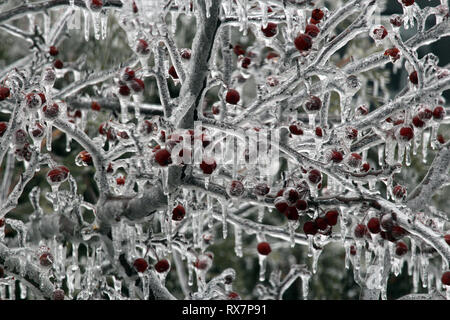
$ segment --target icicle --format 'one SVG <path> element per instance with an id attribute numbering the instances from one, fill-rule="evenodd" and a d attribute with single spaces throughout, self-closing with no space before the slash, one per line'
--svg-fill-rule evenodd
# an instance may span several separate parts
<path id="1" fill-rule="evenodd" d="M 382 144 L 381 143 L 378 147 L 378 162 L 379 166 L 383 166 L 384 160 L 384 150 L 385 146 Z"/>
<path id="2" fill-rule="evenodd" d="M 317 126 L 315 124 L 316 120 L 315 122 L 316 117 L 316 113 L 309 113 L 308 115 L 309 123 L 309 127 L 313 129 Z"/>
<path id="3" fill-rule="evenodd" d="M 430 133 L 428 130 L 424 130 L 423 133 L 422 150 L 422 161 L 425 165 L 427 163 L 427 159 L 428 145 L 430 138 Z"/>
<path id="4" fill-rule="evenodd" d="M 312 272 L 314 275 L 317 271 L 317 267 L 319 258 L 322 251 L 322 249 L 317 249 L 313 248 L 312 253 L 313 253 L 312 266 Z"/>
<path id="5" fill-rule="evenodd" d="M 83 10 L 84 20 L 84 33 L 85 41 L 89 41 L 90 23 L 90 12 L 87 10 Z"/>
<path id="6" fill-rule="evenodd" d="M 395 148 L 397 144 L 396 140 L 392 138 L 389 137 L 386 139 L 385 148 L 386 163 L 390 165 L 394 165 L 395 163 L 394 159 L 395 155 Z"/>
<path id="7" fill-rule="evenodd" d="M 193 275 L 194 267 L 192 263 L 193 262 L 189 263 L 188 264 L 188 285 L 191 286 L 193 285 Z"/>
<path id="8" fill-rule="evenodd" d="M 308 275 L 301 275 L 302 289 L 302 295 L 304 300 L 307 300 L 309 291 L 309 282 L 310 276 Z"/>
<path id="9" fill-rule="evenodd" d="M 101 36 L 102 27 L 101 24 L 102 24 L 100 16 L 100 12 L 91 12 L 92 20 L 93 18 L 94 35 L 96 40 L 100 40 Z"/>
<path id="10" fill-rule="evenodd" d="M 267 256 L 265 255 L 258 254 L 258 258 L 260 270 L 259 271 L 259 281 L 261 281 L 261 282 L 265 280 L 266 264 L 266 260 Z"/>
<path id="11" fill-rule="evenodd" d="M 221 202 L 222 210 L 222 214 L 223 232 L 223 238 L 226 239 L 227 237 L 227 215 L 228 207 L 226 201 L 222 200 Z"/>
<path id="12" fill-rule="evenodd" d="M 408 143 L 405 147 L 405 162 L 406 166 L 410 166 L 411 164 L 410 148 L 410 144 Z"/>
<path id="13" fill-rule="evenodd" d="M 107 37 L 108 19 L 108 14 L 109 13 L 105 12 L 101 14 L 101 36 L 102 40 L 105 40 Z"/>
<path id="14" fill-rule="evenodd" d="M 235 252 L 237 257 L 241 257 L 243 256 L 242 247 L 242 229 L 237 225 L 236 224 L 234 229 L 235 233 Z"/>
<path id="15" fill-rule="evenodd" d="M 288 220 L 288 226 L 290 238 L 290 244 L 291 248 L 294 248 L 295 246 L 295 231 L 298 226 L 298 221 L 296 220 Z"/>

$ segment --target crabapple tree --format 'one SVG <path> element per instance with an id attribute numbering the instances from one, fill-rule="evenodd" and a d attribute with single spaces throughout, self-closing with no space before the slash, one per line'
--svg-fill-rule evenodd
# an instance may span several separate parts
<path id="1" fill-rule="evenodd" d="M 450 36 L 449 6 L 443 0 L 37 0 L 0 2 L 1 59 L 0 64 L 0 299 L 280 299 L 293 284 L 300 285 L 298 299 L 314 298 L 310 284 L 318 274 L 322 253 L 332 248 L 344 268 L 351 269 L 362 299 L 387 299 L 388 277 L 405 272 L 414 285 L 404 299 L 450 299 L 450 238 L 448 209 L 450 144 L 444 140 L 450 122 L 445 96 L 450 88 L 450 67 L 439 65 L 439 57 L 429 50 L 432 44 Z M 253 270 L 250 258 L 257 262 L 254 286 L 241 291 L 235 284 L 243 276 L 233 264 L 219 263 L 218 255 L 230 238 L 235 256 Z M 305 255 L 296 254 L 298 248 L 304 248 Z M 397 13 L 386 13 L 388 5 Z"/>

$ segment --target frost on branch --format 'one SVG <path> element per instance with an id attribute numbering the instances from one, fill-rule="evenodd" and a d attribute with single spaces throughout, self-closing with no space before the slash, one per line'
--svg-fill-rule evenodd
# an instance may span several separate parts
<path id="1" fill-rule="evenodd" d="M 194 299 L 281 299 L 288 296 L 300 299 L 328 297 L 317 294 L 328 260 L 339 260 L 339 275 L 352 274 L 362 299 L 387 299 L 388 278 L 405 273 L 412 282 L 411 292 L 400 299 L 450 299 L 450 237 L 447 193 L 450 180 L 449 108 L 446 100 L 450 86 L 450 67 L 442 64 L 430 44 L 448 40 L 450 25 L 446 1 L 432 7 L 431 2 L 356 0 L 345 1 L 273 0 L 123 0 L 41 1 L 3 2 L 0 6 L 0 35 L 5 45 L 0 72 L 0 299 Z M 247 279 L 257 279 L 249 288 Z"/>

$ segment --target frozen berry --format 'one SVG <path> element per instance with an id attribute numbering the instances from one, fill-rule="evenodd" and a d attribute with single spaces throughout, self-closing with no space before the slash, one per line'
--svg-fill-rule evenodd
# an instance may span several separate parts
<path id="1" fill-rule="evenodd" d="M 343 156 L 341 152 L 336 150 L 333 150 L 331 153 L 331 161 L 333 161 L 335 163 L 339 163 L 343 160 Z"/>
<path id="2" fill-rule="evenodd" d="M 155 270 L 159 273 L 163 273 L 170 269 L 170 265 L 167 259 L 160 259 L 154 266 Z"/>
<path id="3" fill-rule="evenodd" d="M 138 272 L 142 273 L 146 271 L 148 267 L 148 263 L 147 263 L 146 259 L 142 258 L 138 258 L 134 261 L 133 265 Z"/>
<path id="4" fill-rule="evenodd" d="M 433 119 L 439 121 L 444 119 L 445 114 L 445 110 L 442 106 L 438 106 L 434 108 L 433 113 Z"/>
<path id="5" fill-rule="evenodd" d="M 402 3 L 406 6 L 410 6 L 414 4 L 415 2 L 415 0 L 402 0 Z"/>
<path id="6" fill-rule="evenodd" d="M 306 201 L 302 199 L 298 199 L 296 202 L 296 208 L 299 210 L 304 211 L 308 208 L 308 204 L 307 201 Z"/>
<path id="7" fill-rule="evenodd" d="M 449 286 L 450 286 L 450 271 L 448 271 L 444 273 L 443 274 L 441 278 L 441 281 L 444 285 Z"/>
<path id="8" fill-rule="evenodd" d="M 235 45 L 233 49 L 234 53 L 238 56 L 243 55 L 245 55 L 245 50 L 239 45 Z"/>
<path id="9" fill-rule="evenodd" d="M 63 290 L 61 289 L 56 289 L 55 291 L 54 289 L 53 296 L 53 300 L 64 300 L 65 294 Z"/>
<path id="10" fill-rule="evenodd" d="M 381 231 L 380 226 L 380 222 L 378 218 L 374 217 L 368 221 L 367 226 L 370 232 L 374 234 L 376 234 L 380 232 Z"/>
<path id="11" fill-rule="evenodd" d="M 244 186 L 241 182 L 237 180 L 233 180 L 230 184 L 228 191 L 229 195 L 233 197 L 239 197 L 243 195 L 244 191 L 245 191 Z"/>
<path id="12" fill-rule="evenodd" d="M 362 171 L 368 172 L 370 169 L 370 164 L 366 162 L 362 165 Z"/>
<path id="13" fill-rule="evenodd" d="M 308 24 L 305 29 L 305 33 L 310 36 L 314 38 L 315 37 L 320 33 L 320 29 L 314 24 Z"/>
<path id="14" fill-rule="evenodd" d="M 414 136 L 414 132 L 412 128 L 410 127 L 402 127 L 401 129 L 400 127 L 399 133 L 400 139 L 406 141 L 410 141 Z"/>
<path id="15" fill-rule="evenodd" d="M 374 39 L 379 40 L 381 40 L 385 38 L 388 34 L 388 33 L 385 27 L 384 26 L 380 26 L 380 27 L 374 29 L 373 31 L 373 35 Z"/>
<path id="16" fill-rule="evenodd" d="M 322 179 L 320 171 L 316 169 L 314 169 L 309 172 L 308 177 L 309 181 L 315 184 L 319 183 L 321 180 Z"/>
<path id="17" fill-rule="evenodd" d="M 161 149 L 157 151 L 155 155 L 155 161 L 161 166 L 167 166 L 172 163 L 171 155 L 170 152 L 166 149 Z"/>
<path id="18" fill-rule="evenodd" d="M 147 42 L 143 39 L 139 39 L 136 48 L 136 52 L 139 54 L 144 56 L 149 54 L 150 52 L 149 46 Z"/>
<path id="19" fill-rule="evenodd" d="M 395 251 L 396 255 L 401 256 L 402 256 L 407 253 L 408 249 L 407 245 L 404 242 L 400 241 L 396 243 L 396 249 Z"/>
<path id="20" fill-rule="evenodd" d="M 189 60 L 191 57 L 191 50 L 187 48 L 184 48 L 183 50 L 182 48 L 180 54 L 183 59 Z"/>
<path id="21" fill-rule="evenodd" d="M 417 115 L 413 117 L 412 121 L 413 125 L 417 128 L 422 128 L 425 124 L 425 122 Z"/>
<path id="22" fill-rule="evenodd" d="M 49 106 L 48 104 L 44 106 L 42 110 L 45 117 L 50 118 L 56 118 L 59 114 L 59 108 L 58 104 L 54 103 L 53 104 Z"/>
<path id="23" fill-rule="evenodd" d="M 409 76 L 409 78 L 410 82 L 416 85 L 418 84 L 418 78 L 417 71 L 413 71 Z"/>
<path id="24" fill-rule="evenodd" d="M 321 128 L 320 127 L 316 127 L 315 129 L 315 133 L 317 137 L 321 137 L 323 136 L 323 132 Z"/>
<path id="25" fill-rule="evenodd" d="M 28 135 L 26 131 L 22 129 L 17 129 L 14 134 L 13 141 L 15 145 L 24 145 L 28 140 Z"/>
<path id="26" fill-rule="evenodd" d="M 287 210 L 289 206 L 288 202 L 282 197 L 277 197 L 274 202 L 275 207 L 279 212 L 284 214 Z"/>
<path id="27" fill-rule="evenodd" d="M 57 56 L 59 52 L 58 48 L 54 46 L 51 46 L 49 49 L 49 54 L 52 56 Z"/>
<path id="28" fill-rule="evenodd" d="M 440 144 L 444 144 L 445 143 L 445 139 L 444 139 L 443 135 L 439 134 L 438 136 L 437 134 L 437 140 Z"/>
<path id="29" fill-rule="evenodd" d="M 394 47 L 394 48 L 387 49 L 384 53 L 385 56 L 390 56 L 394 62 L 400 58 L 400 52 L 398 48 Z"/>
<path id="30" fill-rule="evenodd" d="M 247 57 L 246 56 L 243 60 L 242 58 L 241 64 L 242 68 L 247 69 L 251 63 L 251 59 Z"/>
<path id="31" fill-rule="evenodd" d="M 333 226 L 337 224 L 337 220 L 339 215 L 338 211 L 334 210 L 329 210 L 331 211 L 326 212 L 325 216 L 326 222 L 329 224 L 327 225 Z"/>
<path id="32" fill-rule="evenodd" d="M 269 22 L 265 28 L 263 27 L 261 27 L 261 30 L 263 34 L 267 37 L 272 37 L 276 35 L 277 33 L 277 24 Z"/>
<path id="33" fill-rule="evenodd" d="M 134 70 L 127 67 L 122 75 L 122 80 L 125 81 L 130 81 L 134 79 L 135 77 L 135 72 Z"/>
<path id="34" fill-rule="evenodd" d="M 52 265 L 54 260 L 54 259 L 51 253 L 47 252 L 43 252 L 39 258 L 39 261 L 41 266 L 48 267 Z"/>
<path id="35" fill-rule="evenodd" d="M 294 123 L 289 126 L 289 130 L 292 135 L 303 135 L 303 131 L 298 123 Z"/>
<path id="36" fill-rule="evenodd" d="M 180 221 L 184 218 L 186 211 L 185 213 L 185 208 L 180 204 L 173 209 L 172 214 L 172 220 L 175 221 Z"/>
<path id="37" fill-rule="evenodd" d="M 60 183 L 66 180 L 67 180 L 69 174 L 69 170 L 67 167 L 63 166 L 58 166 L 48 172 L 47 175 L 47 179 L 49 182 L 56 183 Z"/>
<path id="38" fill-rule="evenodd" d="M 350 250 L 350 254 L 353 256 L 355 256 L 357 253 L 356 249 L 354 245 L 351 245 Z"/>
<path id="39" fill-rule="evenodd" d="M 92 11 L 96 11 L 97 12 L 101 10 L 103 6 L 103 1 L 101 0 L 90 0 L 89 3 L 89 7 Z"/>
<path id="40" fill-rule="evenodd" d="M 200 168 L 203 172 L 205 174 L 212 174 L 212 173 L 216 168 L 217 166 L 215 160 L 210 158 L 204 158 L 202 161 L 201 165 L 200 163 Z"/>
<path id="41" fill-rule="evenodd" d="M 362 157 L 357 153 L 352 153 L 348 156 L 347 160 L 347 164 L 351 167 L 356 168 L 360 167 L 362 161 Z"/>
<path id="42" fill-rule="evenodd" d="M 31 109 L 35 109 L 40 107 L 42 103 L 42 101 L 39 95 L 35 93 L 30 93 L 26 95 L 25 100 L 27 107 Z"/>
<path id="43" fill-rule="evenodd" d="M 56 69 L 62 69 L 64 65 L 62 61 L 60 59 L 56 59 L 58 60 L 55 60 L 53 64 Z"/>
<path id="44" fill-rule="evenodd" d="M 319 217 L 315 219 L 315 222 L 319 230 L 325 230 L 328 226 L 327 222 L 325 218 L 321 218 Z"/>
<path id="45" fill-rule="evenodd" d="M 354 234 L 356 238 L 362 238 L 366 234 L 367 230 L 366 226 L 363 224 L 359 224 L 355 227 L 354 232 Z"/>
<path id="46" fill-rule="evenodd" d="M 255 187 L 255 194 L 260 195 L 258 196 L 263 196 L 267 195 L 270 191 L 270 187 L 267 184 L 263 183 L 258 183 Z"/>
<path id="47" fill-rule="evenodd" d="M 6 132 L 8 123 L 6 122 L 0 122 L 0 136 L 1 138 L 4 134 Z"/>
<path id="48" fill-rule="evenodd" d="M 116 177 L 116 181 L 117 185 L 121 185 L 121 186 L 125 185 L 125 177 L 122 176 L 117 178 Z"/>
<path id="49" fill-rule="evenodd" d="M 168 74 L 174 79 L 179 79 L 179 78 L 174 66 L 171 66 L 168 71 Z"/>
<path id="50" fill-rule="evenodd" d="M 287 219 L 292 221 L 295 220 L 295 221 L 299 219 L 299 215 L 296 207 L 295 206 L 291 206 L 286 210 L 285 214 L 287 218 Z"/>
<path id="51" fill-rule="evenodd" d="M 226 98 L 225 99 L 227 103 L 235 105 L 239 102 L 240 98 L 239 92 L 238 91 L 233 89 L 229 89 L 226 94 Z"/>
<path id="52" fill-rule="evenodd" d="M 311 16 L 313 19 L 321 21 L 324 16 L 324 12 L 320 9 L 317 8 L 312 11 Z"/>
<path id="53" fill-rule="evenodd" d="M 396 199 L 402 199 L 406 196 L 406 192 L 407 192 L 405 187 L 400 185 L 398 185 L 393 188 L 393 194 Z"/>
<path id="54" fill-rule="evenodd" d="M 322 102 L 320 98 L 316 96 L 310 96 L 309 98 L 304 105 L 306 113 L 307 112 L 316 112 L 321 109 L 322 105 Z"/>
<path id="55" fill-rule="evenodd" d="M 257 246 L 257 250 L 259 254 L 263 255 L 267 255 L 266 256 L 270 254 L 271 250 L 270 244 L 267 242 L 260 242 Z"/>
<path id="56" fill-rule="evenodd" d="M 131 92 L 129 87 L 126 85 L 121 85 L 119 88 L 119 94 L 123 96 L 129 96 Z"/>
<path id="57" fill-rule="evenodd" d="M 138 93 L 143 92 L 145 88 L 145 84 L 143 80 L 141 79 L 135 78 L 130 82 L 130 86 L 132 90 L 136 93 Z"/>
<path id="58" fill-rule="evenodd" d="M 100 111 L 101 109 L 101 107 L 99 103 L 95 101 L 94 100 L 91 104 L 91 109 L 95 111 Z"/>
<path id="59" fill-rule="evenodd" d="M 84 163 L 90 165 L 92 165 L 93 161 L 91 156 L 90 153 L 85 150 L 82 150 L 78 155 L 79 159 Z"/>
<path id="60" fill-rule="evenodd" d="M 315 235 L 318 231 L 318 227 L 316 223 L 312 221 L 308 221 L 304 223 L 303 228 L 304 233 L 308 235 Z"/>
<path id="61" fill-rule="evenodd" d="M 310 50 L 312 46 L 312 40 L 311 36 L 301 33 L 295 38 L 294 43 L 295 46 L 300 52 Z"/>

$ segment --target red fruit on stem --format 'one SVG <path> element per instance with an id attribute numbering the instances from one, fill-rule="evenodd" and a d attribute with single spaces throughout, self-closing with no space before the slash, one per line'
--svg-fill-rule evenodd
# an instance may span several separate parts
<path id="1" fill-rule="evenodd" d="M 321 218 L 319 217 L 315 219 L 315 222 L 318 228 L 318 229 L 323 231 L 324 230 L 328 227 L 328 224 L 325 218 Z"/>
<path id="2" fill-rule="evenodd" d="M 189 60 L 191 57 L 191 50 L 186 48 L 183 49 L 182 48 L 180 54 L 183 59 Z"/>
<path id="3" fill-rule="evenodd" d="M 400 138 L 405 141 L 409 141 L 413 139 L 414 135 L 414 132 L 412 128 L 410 127 L 401 127 L 399 131 Z"/>
<path id="4" fill-rule="evenodd" d="M 338 211 L 334 210 L 329 210 L 331 211 L 326 212 L 325 217 L 325 219 L 328 224 L 328 225 L 333 226 L 337 224 L 337 220 L 339 215 Z"/>
<path id="5" fill-rule="evenodd" d="M 266 256 L 270 254 L 271 250 L 270 244 L 267 242 L 260 242 L 257 246 L 257 250 L 259 254 L 263 255 L 267 255 Z"/>
<path id="6" fill-rule="evenodd" d="M 318 230 L 318 228 L 317 224 L 313 221 L 308 221 L 304 223 L 303 228 L 304 233 L 308 235 L 313 235 L 317 234 Z"/>
<path id="7" fill-rule="evenodd" d="M 412 121 L 413 125 L 417 128 L 422 128 L 425 124 L 425 122 L 417 115 L 413 117 Z"/>
<path id="8" fill-rule="evenodd" d="M 277 24 L 269 22 L 266 27 L 266 28 L 261 27 L 261 30 L 263 34 L 267 37 L 274 37 L 277 33 Z"/>
<path id="9" fill-rule="evenodd" d="M 433 119 L 439 121 L 443 120 L 445 116 L 445 110 L 442 106 L 438 106 L 434 108 L 433 113 Z"/>
<path id="10" fill-rule="evenodd" d="M 356 238 L 363 238 L 367 231 L 367 229 L 365 225 L 363 224 L 359 224 L 355 227 L 354 232 L 354 234 Z"/>
<path id="11" fill-rule="evenodd" d="M 226 98 L 225 99 L 227 103 L 235 105 L 239 102 L 240 98 L 239 92 L 238 91 L 233 89 L 229 89 L 226 94 Z"/>
<path id="12" fill-rule="evenodd" d="M 119 94 L 123 96 L 129 96 L 131 92 L 129 87 L 126 85 L 121 85 L 119 88 Z"/>
<path id="13" fill-rule="evenodd" d="M 380 222 L 378 218 L 374 217 L 368 221 L 367 226 L 370 232 L 374 234 L 376 234 L 380 232 L 381 231 L 380 226 Z"/>
<path id="14" fill-rule="evenodd" d="M 130 84 L 131 87 L 134 92 L 139 93 L 145 90 L 145 84 L 143 80 L 141 79 L 136 78 L 132 80 Z"/>
<path id="15" fill-rule="evenodd" d="M 396 255 L 401 256 L 402 256 L 407 253 L 408 249 L 407 245 L 404 242 L 400 241 L 396 243 L 396 252 L 395 250 Z"/>
<path id="16" fill-rule="evenodd" d="M 317 8 L 312 11 L 311 16 L 313 19 L 321 21 L 324 16 L 324 12 L 320 9 Z"/>
<path id="17" fill-rule="evenodd" d="M 57 56 L 59 52 L 58 48 L 54 46 L 51 46 L 49 49 L 49 54 L 52 56 Z"/>
<path id="18" fill-rule="evenodd" d="M 147 42 L 143 39 L 139 39 L 136 48 L 136 52 L 141 55 L 148 55 L 150 52 L 149 46 Z"/>
<path id="19" fill-rule="evenodd" d="M 40 265 L 46 267 L 52 266 L 54 259 L 51 253 L 47 252 L 44 252 L 39 258 Z"/>
<path id="20" fill-rule="evenodd" d="M 415 85 L 419 84 L 418 83 L 418 78 L 417 71 L 413 71 L 409 76 L 409 78 L 410 82 L 414 84 Z"/>
<path id="21" fill-rule="evenodd" d="M 444 285 L 449 286 L 450 286 L 450 271 L 446 271 L 445 274 L 444 272 L 441 278 L 441 281 Z"/>
<path id="22" fill-rule="evenodd" d="M 44 114 L 47 118 L 56 118 L 59 114 L 59 108 L 58 104 L 54 103 L 53 104 L 49 106 L 47 105 L 44 106 L 42 110 Z"/>
<path id="23" fill-rule="evenodd" d="M 93 162 L 91 155 L 85 149 L 78 154 L 78 156 L 81 160 L 83 162 L 89 165 L 91 165 Z"/>
<path id="24" fill-rule="evenodd" d="M 300 199 L 296 201 L 296 208 L 299 210 L 304 211 L 308 208 L 308 204 L 307 201 L 303 200 L 304 199 Z"/>
<path id="25" fill-rule="evenodd" d="M 304 105 L 306 113 L 307 112 L 315 112 L 320 110 L 322 106 L 322 103 L 320 98 L 316 96 L 310 96 L 308 100 L 306 101 Z"/>
<path id="26" fill-rule="evenodd" d="M 406 6 L 410 6 L 414 4 L 415 2 L 415 0 L 402 0 L 402 3 Z"/>
<path id="27" fill-rule="evenodd" d="M 445 139 L 444 139 L 443 135 L 439 134 L 438 136 L 437 134 L 437 140 L 440 144 L 444 144 L 445 143 Z"/>
<path id="28" fill-rule="evenodd" d="M 231 197 L 238 197 L 242 196 L 245 190 L 244 186 L 241 182 L 237 180 L 233 180 L 230 185 L 228 190 Z"/>
<path id="29" fill-rule="evenodd" d="M 300 197 L 300 196 L 296 189 L 292 188 L 289 188 L 284 191 L 283 196 L 286 200 L 292 204 L 296 204 L 295 203 Z"/>
<path id="30" fill-rule="evenodd" d="M 289 130 L 292 135 L 303 135 L 303 131 L 298 123 L 294 123 L 289 126 Z"/>
<path id="31" fill-rule="evenodd" d="M 155 270 L 159 273 L 163 273 L 170 269 L 170 265 L 167 259 L 160 259 L 154 266 Z"/>
<path id="32" fill-rule="evenodd" d="M 251 59 L 247 57 L 246 57 L 242 60 L 241 64 L 242 68 L 247 69 L 248 67 L 251 63 Z"/>
<path id="33" fill-rule="evenodd" d="M 125 185 L 125 177 L 121 176 L 121 177 L 116 178 L 116 181 L 117 185 L 121 185 L 121 186 Z"/>
<path id="34" fill-rule="evenodd" d="M 7 129 L 7 122 L 0 122 L 0 137 L 2 137 L 6 131 Z"/>
<path id="35" fill-rule="evenodd" d="M 173 209 L 172 214 L 172 220 L 175 221 L 180 221 L 184 218 L 186 211 L 185 213 L 185 208 L 180 204 Z"/>
<path id="36" fill-rule="evenodd" d="M 284 214 L 287 210 L 289 206 L 289 205 L 286 200 L 282 197 L 277 197 L 274 202 L 275 207 L 279 212 Z"/>
<path id="37" fill-rule="evenodd" d="M 351 140 L 355 140 L 357 138 L 358 134 L 358 130 L 354 128 L 351 127 L 347 127 L 345 130 L 345 134 L 347 139 Z"/>
<path id="38" fill-rule="evenodd" d="M 270 191 L 270 187 L 267 184 L 263 183 L 258 183 L 255 187 L 255 194 L 260 195 L 258 196 L 263 196 L 267 195 Z"/>
<path id="39" fill-rule="evenodd" d="M 350 254 L 353 256 L 355 256 L 357 253 L 356 249 L 354 245 L 351 245 L 350 250 Z"/>
<path id="40" fill-rule="evenodd" d="M 314 169 L 309 172 L 308 177 L 309 181 L 315 184 L 319 183 L 321 180 L 322 179 L 320 171 L 316 169 Z"/>
<path id="41" fill-rule="evenodd" d="M 148 263 L 147 263 L 146 259 L 142 258 L 138 258 L 134 261 L 133 265 L 138 272 L 142 273 L 146 271 L 148 267 Z"/>
<path id="42" fill-rule="evenodd" d="M 394 62 L 400 58 L 400 52 L 398 48 L 394 47 L 394 48 L 387 49 L 384 53 L 385 56 L 390 56 Z"/>
<path id="43" fill-rule="evenodd" d="M 306 34 L 314 38 L 315 37 L 320 33 L 320 29 L 314 24 L 308 24 L 305 29 L 305 34 Z"/>
<path id="44" fill-rule="evenodd" d="M 28 95 L 27 93 L 25 100 L 27 107 L 31 109 L 35 109 L 41 106 L 42 104 L 42 100 L 38 94 L 34 93 L 29 93 Z"/>
<path id="45" fill-rule="evenodd" d="M 312 37 L 306 34 L 301 33 L 295 38 L 294 43 L 295 46 L 300 52 L 310 50 L 312 46 Z"/>
<path id="46" fill-rule="evenodd" d="M 59 59 L 58 59 L 56 60 L 55 60 L 53 64 L 56 69 L 62 69 L 64 65 L 63 66 L 63 62 Z"/>
<path id="47" fill-rule="evenodd" d="M 216 168 L 217 167 L 216 163 L 214 159 L 204 158 L 202 161 L 201 165 L 200 163 L 200 168 L 203 172 L 205 174 L 212 174 L 212 173 Z"/>
<path id="48" fill-rule="evenodd" d="M 394 197 L 398 199 L 402 199 L 406 194 L 406 188 L 400 185 L 398 185 L 393 188 L 393 193 Z"/>
<path id="49" fill-rule="evenodd" d="M 286 210 L 285 214 L 288 220 L 295 220 L 295 221 L 299 219 L 299 215 L 296 207 L 295 206 L 291 206 Z"/>
<path id="50" fill-rule="evenodd" d="M 155 161 L 161 166 L 167 166 L 172 163 L 171 156 L 170 152 L 166 149 L 161 149 L 157 151 L 155 155 Z"/>
<path id="51" fill-rule="evenodd" d="M 124 71 L 123 75 L 122 76 L 122 80 L 125 81 L 130 81 L 134 79 L 135 77 L 135 71 L 127 67 Z"/>
<path id="52" fill-rule="evenodd" d="M 90 9 L 93 11 L 100 11 L 102 9 L 103 5 L 103 1 L 101 0 L 90 0 L 89 5 Z"/>
<path id="53" fill-rule="evenodd" d="M 233 49 L 234 53 L 238 56 L 243 55 L 245 55 L 245 50 L 239 45 L 235 45 Z"/>
<path id="54" fill-rule="evenodd" d="M 365 162 L 362 166 L 362 171 L 368 172 L 370 169 L 370 164 L 366 162 L 366 164 Z"/>
<path id="55" fill-rule="evenodd" d="M 385 27 L 383 26 L 378 27 L 380 28 L 375 28 L 373 31 L 373 33 L 376 39 L 381 40 L 385 38 L 388 34 L 388 33 Z"/>
<path id="56" fill-rule="evenodd" d="M 333 161 L 335 163 L 339 163 L 343 160 L 343 156 L 341 152 L 336 150 L 333 150 L 331 153 L 331 161 Z"/>
<path id="57" fill-rule="evenodd" d="M 320 127 L 316 127 L 315 129 L 315 133 L 317 137 L 323 137 L 323 132 L 321 128 Z"/>
<path id="58" fill-rule="evenodd" d="M 48 172 L 47 175 L 47 180 L 50 182 L 56 183 L 60 183 L 66 180 L 67 180 L 69 174 L 69 170 L 67 167 L 63 166 L 58 166 Z"/>
<path id="59" fill-rule="evenodd" d="M 168 74 L 174 79 L 179 79 L 179 78 L 174 66 L 171 66 L 168 71 Z"/>

